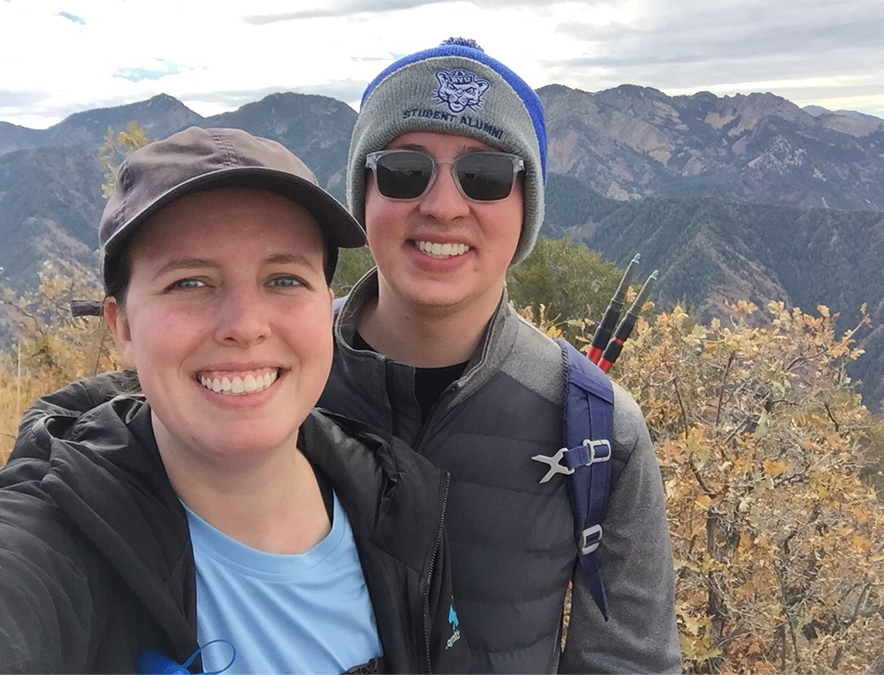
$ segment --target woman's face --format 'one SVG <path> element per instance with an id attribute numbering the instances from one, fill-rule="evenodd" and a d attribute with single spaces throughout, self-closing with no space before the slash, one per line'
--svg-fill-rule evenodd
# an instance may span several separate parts
<path id="1" fill-rule="evenodd" d="M 170 204 L 140 228 L 129 247 L 131 278 L 124 304 L 108 298 L 104 310 L 122 358 L 137 371 L 144 394 L 152 409 L 155 435 L 162 453 L 194 453 L 206 460 L 244 458 L 293 447 L 299 427 L 319 398 L 329 374 L 333 352 L 331 295 L 323 271 L 324 244 L 317 223 L 307 211 L 282 196 L 261 190 L 226 188 L 192 194 Z"/>

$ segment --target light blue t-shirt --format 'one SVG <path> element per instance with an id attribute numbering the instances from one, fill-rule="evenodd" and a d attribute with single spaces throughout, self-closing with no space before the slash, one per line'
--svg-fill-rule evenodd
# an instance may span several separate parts
<path id="1" fill-rule="evenodd" d="M 197 638 L 200 646 L 218 638 L 226 640 L 236 647 L 236 660 L 225 673 L 321 673 L 338 674 L 382 655 L 372 608 L 348 519 L 335 494 L 332 529 L 329 534 L 309 551 L 295 555 L 272 554 L 249 547 L 229 537 L 186 508 L 194 551 L 197 598 Z M 214 644 L 202 652 L 204 672 L 219 671 L 229 663 L 231 651 L 225 644 Z"/>

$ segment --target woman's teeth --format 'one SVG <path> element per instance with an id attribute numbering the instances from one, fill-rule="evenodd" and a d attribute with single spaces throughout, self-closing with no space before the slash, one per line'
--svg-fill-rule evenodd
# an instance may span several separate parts
<path id="1" fill-rule="evenodd" d="M 206 388 L 214 392 L 230 395 L 246 394 L 260 391 L 272 385 L 277 379 L 279 370 L 274 368 L 235 374 L 231 373 L 201 374 L 198 377 L 199 382 Z"/>
<path id="2" fill-rule="evenodd" d="M 416 241 L 416 247 L 422 252 L 436 258 L 447 258 L 462 255 L 471 249 L 468 245 L 461 243 L 446 243 L 444 244 L 436 242 Z"/>

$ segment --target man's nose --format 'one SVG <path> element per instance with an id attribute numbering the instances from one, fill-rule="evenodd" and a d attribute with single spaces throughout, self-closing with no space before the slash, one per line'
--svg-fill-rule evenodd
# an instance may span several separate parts
<path id="1" fill-rule="evenodd" d="M 427 193 L 421 198 L 420 211 L 423 215 L 429 216 L 441 221 L 452 221 L 468 215 L 470 208 L 468 201 L 461 193 L 456 183 L 451 163 L 438 164 L 436 177 Z"/>

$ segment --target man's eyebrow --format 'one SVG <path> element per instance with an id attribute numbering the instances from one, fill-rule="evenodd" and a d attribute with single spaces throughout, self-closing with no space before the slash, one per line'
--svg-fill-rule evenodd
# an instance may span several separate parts
<path id="1" fill-rule="evenodd" d="M 475 152 L 489 152 L 486 148 L 476 145 L 469 144 L 466 140 L 459 152 L 458 156 Z M 392 150 L 412 150 L 426 153 L 432 155 L 432 154 L 426 147 L 419 144 L 404 144 L 404 145 L 388 148 Z"/>

